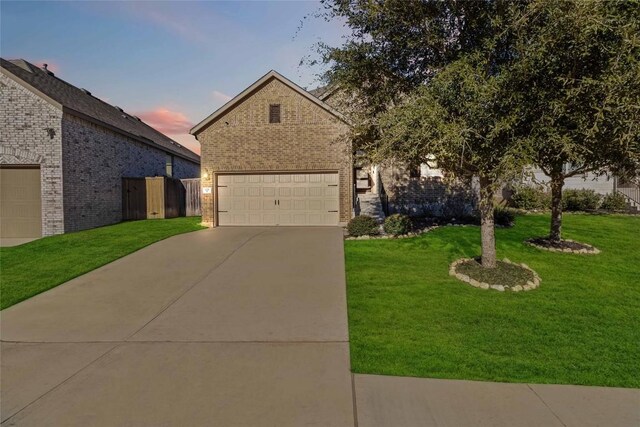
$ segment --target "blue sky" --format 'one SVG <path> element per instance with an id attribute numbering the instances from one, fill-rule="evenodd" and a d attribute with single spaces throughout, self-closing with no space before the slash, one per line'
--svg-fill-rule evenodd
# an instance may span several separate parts
<path id="1" fill-rule="evenodd" d="M 0 4 L 0 53 L 4 59 L 23 58 L 37 64 L 48 63 L 57 76 L 77 86 L 85 88 L 106 101 L 141 117 L 148 123 L 199 152 L 199 146 L 187 133 L 190 126 L 198 122 L 271 69 L 275 69 L 304 87 L 313 88 L 318 84 L 315 75 L 321 70 L 298 66 L 301 58 L 312 53 L 314 45 L 320 41 L 335 45 L 340 44 L 345 30 L 340 22 L 329 22 L 311 16 L 322 8 L 317 1 L 256 1 L 212 2 L 179 1 L 35 2 L 11 2 L 3 0 Z"/>

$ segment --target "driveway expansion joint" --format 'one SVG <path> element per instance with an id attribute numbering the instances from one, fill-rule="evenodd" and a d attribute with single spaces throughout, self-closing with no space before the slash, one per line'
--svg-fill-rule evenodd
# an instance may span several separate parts
<path id="1" fill-rule="evenodd" d="M 567 426 L 564 422 L 558 415 L 547 403 L 533 388 L 531 385 L 527 383 L 526 385 L 529 390 L 536 396 L 555 418 L 565 427 L 567 427 Z"/>

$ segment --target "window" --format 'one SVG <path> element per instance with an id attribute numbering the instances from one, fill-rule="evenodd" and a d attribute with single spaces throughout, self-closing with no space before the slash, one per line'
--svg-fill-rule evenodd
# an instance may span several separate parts
<path id="1" fill-rule="evenodd" d="M 269 107 L 269 123 L 280 123 L 281 121 L 281 108 L 280 104 L 271 104 Z"/>
<path id="2" fill-rule="evenodd" d="M 414 165 L 409 167 L 409 174 L 410 178 L 420 178 L 421 176 L 421 169 L 420 165 Z"/>
<path id="3" fill-rule="evenodd" d="M 174 156 L 170 154 L 167 153 L 166 156 L 165 172 L 167 177 L 172 177 L 173 175 L 173 170 Z"/>

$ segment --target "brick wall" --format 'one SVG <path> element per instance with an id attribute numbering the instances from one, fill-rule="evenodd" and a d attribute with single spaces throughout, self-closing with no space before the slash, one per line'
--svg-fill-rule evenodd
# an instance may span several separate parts
<path id="1" fill-rule="evenodd" d="M 173 173 L 173 177 L 178 179 L 191 178 L 196 178 L 200 177 L 200 165 L 179 157 L 175 156 L 174 155 Z"/>
<path id="2" fill-rule="evenodd" d="M 347 222 L 351 215 L 352 158 L 350 146 L 340 137 L 346 132 L 347 126 L 329 113 L 276 79 L 271 79 L 237 106 L 203 130 L 198 136 L 202 148 L 201 159 L 203 173 L 208 173 L 208 178 L 202 177 L 202 187 L 214 186 L 216 172 L 263 171 L 311 171 L 315 170 L 338 171 L 340 192 L 340 221 Z M 203 223 L 214 225 L 215 214 L 214 195 L 202 195 Z M 281 104 L 281 123 L 268 123 L 269 104 Z"/>
<path id="3" fill-rule="evenodd" d="M 42 215 L 42 231 L 45 236 L 64 233 L 64 225 L 62 170 L 61 125 L 62 111 L 4 75 L 0 73 L 0 164 L 40 165 L 41 175 Z"/>
<path id="4" fill-rule="evenodd" d="M 165 176 L 166 152 L 79 118 L 66 114 L 62 120 L 63 152 L 65 231 L 76 231 L 119 222 L 122 218 L 122 177 Z M 174 178 L 186 178 L 199 176 L 199 165 L 187 161 L 174 156 Z"/>

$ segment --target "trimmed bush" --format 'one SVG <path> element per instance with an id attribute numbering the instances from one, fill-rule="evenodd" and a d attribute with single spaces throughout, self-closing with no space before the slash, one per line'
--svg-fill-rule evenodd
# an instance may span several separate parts
<path id="1" fill-rule="evenodd" d="M 551 205 L 551 199 L 550 194 L 541 187 L 525 186 L 513 188 L 513 193 L 510 199 L 510 206 L 519 209 L 529 210 L 540 209 L 549 209 Z"/>
<path id="2" fill-rule="evenodd" d="M 564 191 L 562 199 L 563 205 L 563 209 L 567 211 L 584 211 L 597 210 L 600 204 L 601 195 L 592 190 L 580 189 L 582 190 L 570 189 Z"/>
<path id="3" fill-rule="evenodd" d="M 600 208 L 605 210 L 612 211 L 625 211 L 628 209 L 627 202 L 625 198 L 622 194 L 616 193 L 610 193 L 605 195 L 602 201 Z"/>
<path id="4" fill-rule="evenodd" d="M 407 234 L 411 229 L 411 221 L 409 217 L 405 215 L 401 214 L 393 214 L 386 218 L 383 226 L 385 233 L 392 235 L 398 235 Z"/>
<path id="5" fill-rule="evenodd" d="M 509 227 L 513 226 L 515 222 L 515 212 L 511 209 L 498 206 L 494 208 L 494 220 L 495 224 L 500 226 Z"/>
<path id="6" fill-rule="evenodd" d="M 379 234 L 379 226 L 376 220 L 369 216 L 364 215 L 356 216 L 350 220 L 347 226 L 348 233 L 352 236 L 375 235 Z"/>

